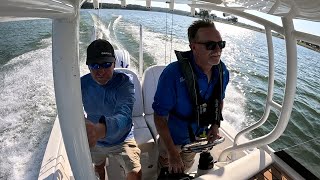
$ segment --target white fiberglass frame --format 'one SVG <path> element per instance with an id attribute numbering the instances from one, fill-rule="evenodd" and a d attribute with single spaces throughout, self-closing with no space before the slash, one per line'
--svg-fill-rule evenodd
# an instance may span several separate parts
<path id="1" fill-rule="evenodd" d="M 289 121 L 293 105 L 296 90 L 297 74 L 297 58 L 296 35 L 299 35 L 302 40 L 305 38 L 309 39 L 314 36 L 305 33 L 294 31 L 293 19 L 295 14 L 294 10 L 290 11 L 286 16 L 282 18 L 283 27 L 281 27 L 276 24 L 266 20 L 244 12 L 211 4 L 190 4 L 190 7 L 197 8 L 222 11 L 243 17 L 265 26 L 268 46 L 269 60 L 269 72 L 268 93 L 265 111 L 261 119 L 256 123 L 251 126 L 246 128 L 238 133 L 234 140 L 234 145 L 226 149 L 220 154 L 219 161 L 224 161 L 230 152 L 244 150 L 251 148 L 260 147 L 269 144 L 279 138 L 284 131 Z M 274 77 L 274 53 L 271 32 L 273 30 L 284 35 L 285 35 L 287 58 L 287 69 L 285 91 L 282 106 L 273 101 Z M 273 107 L 281 112 L 277 123 L 275 127 L 271 132 L 264 136 L 256 138 L 242 144 L 238 144 L 238 140 L 240 136 L 262 125 L 267 119 L 270 113 L 271 107 Z M 313 41 L 320 42 L 319 37 Z"/>
<path id="2" fill-rule="evenodd" d="M 61 131 L 65 145 L 66 150 L 73 174 L 75 179 L 79 180 L 96 179 L 91 162 L 91 160 L 85 126 L 85 122 L 83 113 L 81 92 L 80 83 L 79 56 L 79 15 L 80 7 L 84 0 L 27 0 L 3 0 L 0 5 L 0 16 L 25 17 L 30 17 L 49 18 L 53 19 L 52 36 L 52 57 L 54 85 L 59 120 L 61 127 Z"/>
<path id="3" fill-rule="evenodd" d="M 53 55 L 52 56 L 53 68 L 54 86 L 58 113 L 62 136 L 63 138 L 67 154 L 71 167 L 75 179 L 94 179 L 96 178 L 94 173 L 90 154 L 85 126 L 85 122 L 83 113 L 82 100 L 80 85 L 79 56 L 79 14 L 73 19 L 57 19 L 53 20 L 53 29 L 52 48 Z"/>
<path id="4" fill-rule="evenodd" d="M 79 55 L 79 28 L 80 10 L 81 2 L 78 2 L 73 5 L 74 11 L 73 16 L 64 18 L 56 18 L 53 20 L 52 37 L 52 53 L 53 71 L 54 83 L 57 107 L 60 125 L 61 125 L 61 131 L 70 165 L 75 179 L 85 180 L 88 179 L 96 179 L 95 172 L 94 174 L 88 143 L 83 112 L 81 91 L 80 84 Z"/>

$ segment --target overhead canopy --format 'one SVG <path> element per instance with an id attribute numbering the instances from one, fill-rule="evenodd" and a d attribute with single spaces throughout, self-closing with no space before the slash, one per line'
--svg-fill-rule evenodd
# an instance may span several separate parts
<path id="1" fill-rule="evenodd" d="M 76 13 L 78 8 L 85 0 L 1 0 L 0 7 L 0 16 L 26 17 L 36 17 L 49 18 L 72 17 Z"/>
<path id="2" fill-rule="evenodd" d="M 303 19 L 313 21 L 320 21 L 320 0 L 150 0 L 154 1 L 167 3 L 173 1 L 176 3 L 187 4 L 198 3 L 212 3 L 221 6 L 238 7 L 242 7 L 248 10 L 256 10 L 273 15 L 280 16 L 284 16 L 292 9 L 293 14 L 295 19 Z M 1 0 L 0 7 L 0 16 L 32 17 L 56 18 L 63 17 L 73 16 L 77 11 L 78 7 L 86 0 Z"/>
<path id="3" fill-rule="evenodd" d="M 196 4 L 205 3 L 212 3 L 216 5 L 222 6 L 237 7 L 242 7 L 247 10 L 255 10 L 273 15 L 278 16 L 283 16 L 289 12 L 292 8 L 294 10 L 293 13 L 295 19 L 303 19 L 311 21 L 315 21 L 320 22 L 320 0 L 174 0 L 175 3 L 187 4 L 198 3 Z M 153 0 L 151 1 L 164 2 L 170 2 L 170 0 Z"/>

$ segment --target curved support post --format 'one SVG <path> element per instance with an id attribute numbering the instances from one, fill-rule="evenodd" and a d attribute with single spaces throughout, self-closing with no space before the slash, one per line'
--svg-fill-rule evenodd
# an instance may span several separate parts
<path id="1" fill-rule="evenodd" d="M 74 19 L 59 19 L 53 20 L 52 37 L 52 56 L 53 72 L 55 92 L 57 108 L 61 130 L 66 150 L 73 174 L 76 180 L 96 179 L 93 169 L 88 143 L 83 112 L 81 91 L 80 84 L 79 59 L 79 12 Z"/>
<path id="2" fill-rule="evenodd" d="M 269 103 L 268 104 L 273 107 L 279 111 L 281 111 L 282 107 L 281 105 L 277 103 L 272 100 L 267 102 Z"/>
<path id="3" fill-rule="evenodd" d="M 244 129 L 237 134 L 234 139 L 233 147 L 235 147 L 238 143 L 239 137 L 244 134 L 253 130 L 259 127 L 263 124 L 264 124 L 267 119 L 268 118 L 270 113 L 272 100 L 273 99 L 274 81 L 274 51 L 272 37 L 271 29 L 267 27 L 265 27 L 266 31 L 267 43 L 268 47 L 269 63 L 269 69 L 268 88 L 268 92 L 266 106 L 264 113 L 260 120 L 256 122 L 256 123 Z M 232 160 L 235 160 L 236 158 L 235 153 L 232 153 Z"/>
<path id="4" fill-rule="evenodd" d="M 294 98 L 296 90 L 297 74 L 297 52 L 296 39 L 293 34 L 294 30 L 294 24 L 293 26 L 292 15 L 287 17 L 283 17 L 282 20 L 284 28 L 284 32 L 286 44 L 287 60 L 287 66 L 286 83 L 283 103 L 279 119 L 274 129 L 270 133 L 266 135 L 252 140 L 243 144 L 234 146 L 235 147 L 230 147 L 226 149 L 220 154 L 219 161 L 226 158 L 227 154 L 233 151 L 238 151 L 261 146 L 271 143 L 279 138 L 284 131 L 289 121 L 289 120 L 293 106 Z"/>
<path id="5" fill-rule="evenodd" d="M 271 29 L 267 27 L 265 27 L 266 31 L 267 43 L 268 47 L 269 63 L 269 69 L 268 88 L 268 92 L 266 106 L 264 113 L 261 119 L 257 122 L 249 127 L 246 128 L 239 132 L 235 137 L 234 142 L 234 147 L 237 144 L 240 136 L 261 126 L 267 119 L 269 115 L 271 107 L 270 106 L 270 102 L 274 102 L 271 100 L 273 99 L 274 81 L 274 51 L 272 37 Z"/>
<path id="6" fill-rule="evenodd" d="M 269 14 L 273 14 L 278 8 L 280 4 L 280 0 L 276 0 L 275 4 L 272 6 L 268 13 Z"/>
<path id="7" fill-rule="evenodd" d="M 139 50 L 139 78 L 142 78 L 143 72 L 143 67 L 144 69 L 143 64 L 143 33 L 142 24 L 140 24 L 140 35 Z"/>

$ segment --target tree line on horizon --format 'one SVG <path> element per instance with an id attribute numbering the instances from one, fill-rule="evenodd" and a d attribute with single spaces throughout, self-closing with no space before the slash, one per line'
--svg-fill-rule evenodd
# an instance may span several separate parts
<path id="1" fill-rule="evenodd" d="M 165 12 L 169 12 L 169 11 L 175 14 L 181 15 L 190 16 L 190 12 L 180 10 L 176 10 L 176 9 L 173 11 L 168 10 L 168 8 L 152 7 L 151 8 L 151 9 L 144 6 L 131 4 L 126 5 L 126 7 L 124 8 L 119 4 L 104 3 L 100 3 L 100 9 L 122 9 L 133 10 L 150 11 Z M 81 9 L 94 9 L 93 4 L 94 3 L 90 3 L 86 2 L 81 6 Z"/>

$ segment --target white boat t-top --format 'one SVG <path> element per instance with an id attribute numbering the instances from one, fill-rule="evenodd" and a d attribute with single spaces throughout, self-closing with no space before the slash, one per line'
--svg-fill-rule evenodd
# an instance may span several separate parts
<path id="1" fill-rule="evenodd" d="M 268 48 L 269 60 L 268 91 L 263 116 L 254 124 L 235 134 L 231 127 L 224 121 L 221 125 L 221 129 L 225 142 L 210 148 L 217 162 L 214 168 L 196 179 L 249 179 L 261 172 L 272 164 L 280 167 L 289 179 L 306 179 L 306 177 L 277 156 L 268 145 L 278 139 L 286 128 L 292 111 L 297 81 L 297 40 L 301 40 L 315 44 L 320 46 L 320 37 L 295 30 L 293 19 L 302 19 L 315 22 L 320 22 L 320 1 L 316 0 L 201 0 L 156 0 L 169 3 L 169 8 L 174 10 L 174 3 L 189 4 L 191 15 L 195 15 L 195 8 L 221 11 L 251 20 L 265 27 Z M 91 161 L 84 120 L 81 96 L 79 64 L 79 28 L 80 8 L 85 0 L 2 0 L 0 7 L 0 16 L 49 18 L 53 20 L 52 33 L 52 57 L 54 85 L 58 116 L 52 131 L 40 171 L 38 179 L 74 179 L 81 180 L 96 179 Z M 140 51 L 140 67 L 138 73 L 130 69 L 121 68 L 119 69 L 133 75 L 136 92 L 135 96 L 136 100 L 133 111 L 133 120 L 135 124 L 135 138 L 142 152 L 141 159 L 143 175 L 143 179 L 155 179 L 157 163 L 157 141 L 158 135 L 153 122 L 153 111 L 151 106 L 159 77 L 165 66 L 161 65 L 153 66 L 142 72 L 143 68 L 142 45 Z M 273 100 L 274 82 L 274 53 L 272 37 L 272 30 L 285 36 L 287 65 L 284 97 L 280 104 Z M 266 135 L 249 140 L 245 139 L 242 135 L 259 127 L 266 121 L 272 108 L 280 112 L 276 126 Z M 282 26 L 245 12 L 245 10 L 256 10 L 264 13 L 281 17 L 282 21 Z M 110 179 L 118 179 L 122 172 L 111 157 L 107 171 Z M 126 52 L 119 50 L 117 56 L 119 61 L 129 62 Z M 146 8 L 151 8 L 151 0 L 146 0 Z M 126 0 L 121 0 L 122 7 L 126 7 Z M 94 4 L 97 9 L 100 2 L 95 0 Z M 192 168 L 190 173 L 197 170 Z"/>

